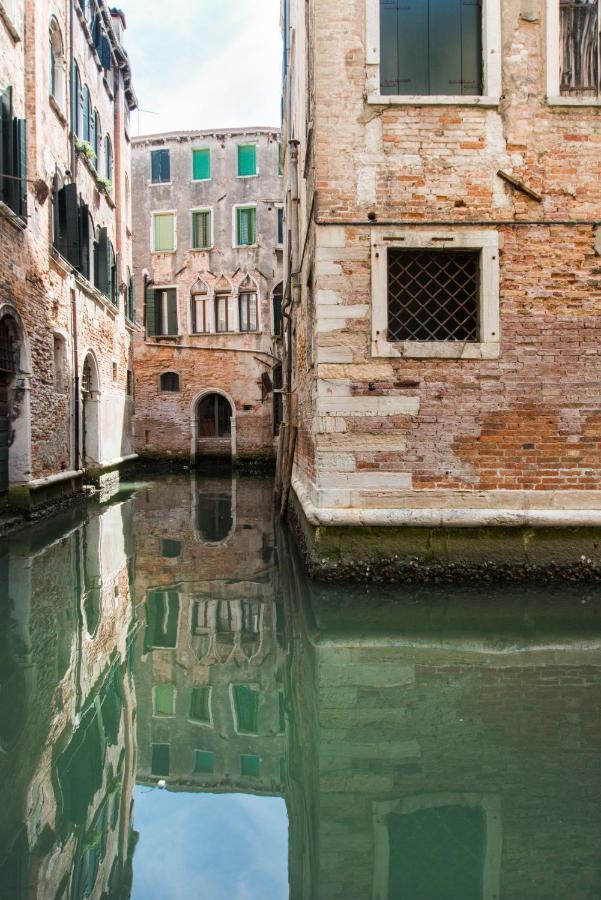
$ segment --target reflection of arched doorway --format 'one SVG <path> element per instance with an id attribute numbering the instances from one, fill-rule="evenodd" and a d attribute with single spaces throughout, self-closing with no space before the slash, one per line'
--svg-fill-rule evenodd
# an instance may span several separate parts
<path id="1" fill-rule="evenodd" d="M 100 391 L 97 365 L 93 355 L 88 353 L 84 361 L 81 384 L 82 402 L 82 457 L 84 466 L 100 462 L 99 415 Z"/>
<path id="2" fill-rule="evenodd" d="M 195 432 L 196 440 L 195 455 L 200 456 L 213 456 L 230 458 L 235 453 L 234 428 L 234 415 L 232 405 L 228 398 L 219 393 L 207 393 L 197 401 L 195 416 Z"/>
<path id="3" fill-rule="evenodd" d="M 228 538 L 233 527 L 232 493 L 223 491 L 198 494 L 197 502 L 197 528 L 200 539 L 207 543 L 220 543 Z"/>

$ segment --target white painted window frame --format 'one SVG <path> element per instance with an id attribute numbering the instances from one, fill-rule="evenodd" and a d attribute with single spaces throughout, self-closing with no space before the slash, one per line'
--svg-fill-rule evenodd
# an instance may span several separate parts
<path id="1" fill-rule="evenodd" d="M 547 0 L 546 11 L 546 91 L 548 104 L 553 106 L 592 107 L 601 107 L 601 94 L 596 97 L 586 96 L 563 96 L 560 92 L 560 5 L 559 0 Z"/>
<path id="2" fill-rule="evenodd" d="M 158 334 L 153 337 L 157 338 L 170 337 L 177 337 L 181 336 L 181 319 L 179 305 L 179 290 L 177 285 L 160 285 L 152 289 L 156 292 L 162 292 L 164 296 L 167 291 L 175 290 L 176 294 L 177 333 L 174 335 Z M 162 305 L 161 313 L 163 323 L 167 320 L 166 297 L 162 296 L 160 301 Z M 167 369 L 164 371 L 175 371 L 172 369 Z M 180 387 L 181 385 L 181 374 L 180 376 Z"/>
<path id="3" fill-rule="evenodd" d="M 177 210 L 156 210 L 151 212 L 150 223 L 150 245 L 152 253 L 175 253 L 177 250 Z M 173 224 L 174 246 L 172 250 L 157 250 L 155 244 L 155 218 L 158 216 L 164 216 L 167 215 L 172 215 L 174 220 Z"/>
<path id="4" fill-rule="evenodd" d="M 380 76 L 380 0 L 366 0 L 366 58 L 367 80 L 367 103 L 384 106 L 403 105 L 452 105 L 494 107 L 499 104 L 502 88 L 501 0 L 483 0 L 482 11 L 483 94 L 478 96 L 448 95 L 381 95 Z"/>
<path id="5" fill-rule="evenodd" d="M 415 795 L 391 801 L 373 801 L 372 806 L 374 845 L 374 866 L 373 895 L 374 900 L 389 900 L 389 890 L 390 845 L 387 818 L 392 813 L 409 815 L 420 810 L 446 806 L 479 807 L 483 810 L 486 824 L 485 832 L 486 836 L 482 885 L 482 900 L 495 900 L 502 894 L 500 889 L 503 833 L 502 810 L 500 797 L 494 794 L 478 793 L 441 793 Z M 432 864 L 436 866 L 436 860 L 432 860 Z"/>
<path id="6" fill-rule="evenodd" d="M 215 333 L 215 296 L 214 292 L 208 290 L 206 294 L 200 295 L 208 305 L 208 331 L 193 331 L 192 303 L 194 295 L 190 290 L 190 300 L 188 314 L 188 333 L 192 336 L 204 336 Z"/>
<path id="7" fill-rule="evenodd" d="M 500 355 L 500 299 L 499 236 L 494 230 L 462 231 L 452 229 L 419 231 L 396 230 L 391 232 L 372 229 L 372 330 L 371 353 L 375 357 L 462 359 L 497 359 Z M 396 249 L 463 250 L 480 251 L 480 295 L 479 302 L 480 340 L 476 342 L 428 341 L 388 341 L 386 337 L 388 329 L 388 248 Z"/>
<path id="8" fill-rule="evenodd" d="M 232 245 L 233 249 L 242 249 L 240 250 L 255 248 L 258 246 L 258 239 L 259 233 L 258 224 L 258 204 L 255 202 L 244 203 L 234 204 L 232 208 Z M 246 209 L 254 208 L 256 212 L 255 223 L 256 239 L 254 244 L 241 244 L 237 243 L 237 213 L 238 209 Z"/>
<path id="9" fill-rule="evenodd" d="M 194 207 L 190 211 L 190 249 L 195 252 L 207 252 L 214 248 L 214 220 L 213 207 L 210 206 Z M 208 247 L 201 248 L 193 246 L 194 228 L 194 213 L 209 212 L 210 214 L 210 242 Z"/>

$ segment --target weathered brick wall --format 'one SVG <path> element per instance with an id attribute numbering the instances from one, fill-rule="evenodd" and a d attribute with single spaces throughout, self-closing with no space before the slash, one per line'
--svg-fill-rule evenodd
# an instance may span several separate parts
<path id="1" fill-rule="evenodd" d="M 307 252 L 301 277 L 302 303 L 296 315 L 299 410 L 298 471 L 318 506 L 388 507 L 431 504 L 424 491 L 438 490 L 438 505 L 520 505 L 528 491 L 533 505 L 549 505 L 552 491 L 579 492 L 579 498 L 559 497 L 554 503 L 597 507 L 601 483 L 601 454 L 598 386 L 601 379 L 601 271 L 598 230 L 591 223 L 598 219 L 601 188 L 601 137 L 598 106 L 551 106 L 546 99 L 545 3 L 502 3 L 502 96 L 497 109 L 472 106 L 376 106 L 365 103 L 367 81 L 365 0 L 346 0 L 338 5 L 316 0 L 312 5 L 316 25 L 309 36 L 303 29 L 304 4 L 295 4 L 296 47 L 290 91 L 293 97 L 286 135 L 300 140 L 301 221 L 314 197 L 304 198 L 302 173 L 314 174 L 317 192 L 314 254 Z M 421 230 L 420 222 L 457 234 L 470 222 L 470 230 L 489 228 L 499 233 L 501 346 L 499 360 L 376 358 L 371 351 L 371 236 Z M 303 121 L 307 39 L 315 86 L 313 136 Z M 507 170 L 543 196 L 540 203 L 501 181 L 497 170 Z M 312 369 L 304 363 L 307 317 L 314 332 L 316 363 Z M 315 275 L 315 315 L 311 317 L 306 284 L 311 267 Z M 410 223 L 401 227 L 377 225 L 378 221 Z M 522 220 L 540 225 L 499 224 Z M 475 492 L 490 492 L 474 501 Z"/>
<path id="2" fill-rule="evenodd" d="M 142 318 L 143 287 L 145 275 L 152 283 L 151 287 L 177 287 L 178 339 L 156 341 L 139 332 L 136 341 L 136 441 L 138 453 L 149 456 L 173 456 L 188 460 L 197 451 L 192 442 L 197 399 L 206 392 L 219 391 L 233 401 L 237 456 L 274 456 L 273 394 L 262 389 L 262 375 L 270 376 L 277 361 L 274 348 L 272 291 L 282 281 L 282 248 L 277 245 L 277 208 L 283 203 L 283 179 L 278 173 L 278 130 L 239 129 L 225 132 L 194 132 L 138 138 L 134 142 L 133 192 L 134 208 L 135 264 L 139 301 L 138 316 Z M 257 333 L 193 334 L 189 296 L 194 285 L 201 278 L 212 301 L 217 289 L 232 295 L 231 315 L 237 302 L 239 288 L 248 276 L 257 287 L 259 324 Z M 233 222 L 234 204 L 257 203 L 257 247 L 239 249 L 233 246 Z M 151 253 L 152 212 L 176 211 L 177 251 L 170 253 Z M 207 208 L 212 209 L 213 249 L 205 251 L 191 248 L 192 209 Z M 258 176 L 237 178 L 237 147 L 239 143 L 257 143 Z M 151 184 L 151 151 L 159 149 L 170 149 L 171 184 Z M 205 181 L 192 181 L 192 147 L 211 149 L 211 178 Z M 167 370 L 180 374 L 181 392 L 168 395 L 159 390 L 159 376 Z M 207 454 L 219 449 L 202 443 L 197 452 Z"/>

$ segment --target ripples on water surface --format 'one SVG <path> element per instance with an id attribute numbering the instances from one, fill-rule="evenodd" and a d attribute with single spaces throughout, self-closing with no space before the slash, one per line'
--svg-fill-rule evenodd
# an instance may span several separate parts
<path id="1" fill-rule="evenodd" d="M 600 598 L 599 588 L 374 588 L 309 586 L 285 534 L 273 523 L 270 480 L 174 476 L 126 486 L 108 502 L 77 508 L 0 543 L 0 899 L 7 900 L 106 898 L 145 900 L 314 900 L 596 900 L 601 895 Z"/>

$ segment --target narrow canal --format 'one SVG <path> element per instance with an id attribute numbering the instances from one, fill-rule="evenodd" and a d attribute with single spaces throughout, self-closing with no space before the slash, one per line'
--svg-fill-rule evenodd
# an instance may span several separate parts
<path id="1" fill-rule="evenodd" d="M 601 896 L 601 591 L 596 587 L 329 587 L 307 583 L 287 533 L 274 523 L 270 480 L 177 476 L 125 484 L 117 495 L 67 512 L 0 542 L 0 899 L 281 900 L 592 900 Z"/>

